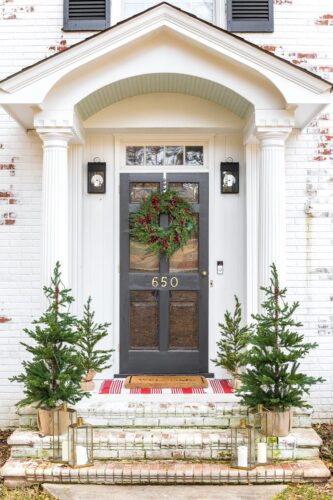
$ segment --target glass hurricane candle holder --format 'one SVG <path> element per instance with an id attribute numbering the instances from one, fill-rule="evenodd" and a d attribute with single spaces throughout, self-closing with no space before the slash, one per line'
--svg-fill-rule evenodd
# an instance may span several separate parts
<path id="1" fill-rule="evenodd" d="M 68 450 L 69 454 L 68 461 L 69 466 L 74 468 L 85 467 L 93 465 L 93 426 L 83 421 L 82 417 L 78 417 L 77 421 L 75 424 L 68 426 Z"/>
<path id="2" fill-rule="evenodd" d="M 231 467 L 239 468 L 248 470 L 254 468 L 256 464 L 255 457 L 255 430 L 253 426 L 247 423 L 245 419 L 241 419 L 239 425 L 231 428 Z"/>
<path id="3" fill-rule="evenodd" d="M 62 463 L 68 463 L 68 427 L 76 422 L 77 418 L 77 414 L 76 410 L 68 408 L 67 403 L 64 403 L 61 405 L 52 412 L 52 461 Z"/>
<path id="4" fill-rule="evenodd" d="M 268 464 L 273 462 L 273 455 L 274 447 L 273 442 L 267 434 L 267 419 L 268 413 L 263 407 L 263 405 L 257 405 L 256 411 L 249 412 L 249 423 L 254 427 L 255 433 L 255 447 L 256 465 L 263 465 Z"/>

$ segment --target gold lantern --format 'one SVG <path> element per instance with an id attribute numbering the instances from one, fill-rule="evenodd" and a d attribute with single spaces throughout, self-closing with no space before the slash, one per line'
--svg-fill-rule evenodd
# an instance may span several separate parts
<path id="1" fill-rule="evenodd" d="M 249 423 L 254 427 L 255 431 L 255 446 L 256 464 L 261 465 L 268 464 L 273 462 L 274 442 L 267 434 L 267 430 L 268 428 L 267 424 L 268 412 L 259 403 L 255 411 L 249 413 Z"/>
<path id="2" fill-rule="evenodd" d="M 68 462 L 69 466 L 74 468 L 85 467 L 93 465 L 93 426 L 84 422 L 82 417 L 78 417 L 76 423 L 69 426 L 68 429 Z"/>
<path id="3" fill-rule="evenodd" d="M 52 452 L 53 454 L 52 459 L 54 462 L 67 463 L 68 459 L 68 427 L 76 422 L 77 416 L 77 412 L 73 409 L 68 409 L 67 403 L 64 403 L 61 405 L 52 412 Z"/>
<path id="4" fill-rule="evenodd" d="M 247 423 L 245 419 L 241 419 L 239 425 L 231 428 L 231 467 L 246 469 L 252 469 L 256 466 L 255 453 L 255 429 L 253 425 Z"/>

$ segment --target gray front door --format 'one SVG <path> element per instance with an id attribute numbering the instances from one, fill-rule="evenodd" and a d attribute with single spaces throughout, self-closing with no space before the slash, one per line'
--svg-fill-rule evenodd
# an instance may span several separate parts
<path id="1" fill-rule="evenodd" d="M 155 174 L 121 174 L 120 179 L 120 311 L 120 371 L 121 375 L 132 374 L 203 374 L 208 372 L 208 174 L 172 173 L 165 175 Z M 180 193 L 191 205 L 198 218 L 198 230 L 184 248 L 178 251 L 169 259 L 146 253 L 146 247 L 129 237 L 129 214 L 137 210 L 143 198 L 153 191 L 161 191 L 171 189 Z M 162 214 L 160 220 L 162 226 L 168 226 L 168 215 Z"/>

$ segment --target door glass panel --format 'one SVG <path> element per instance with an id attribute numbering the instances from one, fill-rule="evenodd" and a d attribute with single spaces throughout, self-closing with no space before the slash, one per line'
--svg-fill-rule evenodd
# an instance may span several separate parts
<path id="1" fill-rule="evenodd" d="M 169 264 L 169 273 L 186 272 L 198 272 L 199 260 L 199 255 L 198 232 L 199 228 L 198 226 L 199 222 L 198 218 L 198 214 L 196 214 L 197 220 L 197 228 L 186 245 L 182 248 L 178 250 L 170 257 Z"/>
<path id="2" fill-rule="evenodd" d="M 169 312 L 169 349 L 198 349 L 198 292 L 194 291 L 170 291 Z"/>
<path id="3" fill-rule="evenodd" d="M 166 146 L 165 151 L 165 165 L 183 165 L 184 163 L 184 150 L 183 146 Z"/>
<path id="4" fill-rule="evenodd" d="M 131 166 L 139 165 L 143 165 L 144 163 L 144 147 L 142 146 L 127 146 L 126 149 L 126 165 Z"/>
<path id="5" fill-rule="evenodd" d="M 186 146 L 185 149 L 185 159 L 186 165 L 194 165 L 192 166 L 199 165 L 203 165 L 204 156 L 203 155 L 203 146 Z"/>
<path id="6" fill-rule="evenodd" d="M 129 199 L 130 203 L 136 203 L 140 204 L 142 201 L 153 193 L 159 190 L 159 183 L 147 182 L 134 182 L 130 183 L 129 194 Z"/>
<path id="7" fill-rule="evenodd" d="M 159 306 L 159 296 L 157 291 L 130 291 L 130 347 L 133 349 L 157 349 L 158 347 Z"/>
<path id="8" fill-rule="evenodd" d="M 187 202 L 192 203 L 198 203 L 199 201 L 199 184 L 197 183 L 175 182 L 170 182 L 169 181 L 168 186 L 170 190 L 175 191 L 187 201 Z"/>
<path id="9" fill-rule="evenodd" d="M 130 272 L 159 272 L 159 261 L 158 256 L 154 253 L 147 253 L 148 246 L 131 238 L 130 241 Z"/>
<path id="10" fill-rule="evenodd" d="M 150 165 L 154 166 L 159 165 L 163 165 L 164 163 L 164 146 L 147 146 L 146 149 L 146 165 Z"/>

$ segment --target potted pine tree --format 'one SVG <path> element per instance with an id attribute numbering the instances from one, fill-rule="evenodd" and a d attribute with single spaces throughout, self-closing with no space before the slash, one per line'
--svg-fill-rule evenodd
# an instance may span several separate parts
<path id="1" fill-rule="evenodd" d="M 240 387 L 240 378 L 241 368 L 247 364 L 247 352 L 246 350 L 250 340 L 251 329 L 248 325 L 241 326 L 242 318 L 242 314 L 241 305 L 237 296 L 235 296 L 235 308 L 233 314 L 227 310 L 224 316 L 224 323 L 219 324 L 221 334 L 221 338 L 217 343 L 218 350 L 216 359 L 212 360 L 216 366 L 220 366 L 226 369 L 232 376 L 232 386 L 236 389 Z"/>
<path id="2" fill-rule="evenodd" d="M 254 410 L 260 404 L 267 410 L 267 435 L 276 437 L 288 435 L 291 429 L 292 408 L 311 407 L 304 399 L 304 395 L 309 393 L 310 387 L 316 383 L 324 381 L 321 377 L 317 378 L 309 376 L 299 371 L 300 361 L 313 349 L 317 347 L 316 343 L 304 343 L 304 337 L 296 330 L 304 325 L 293 318 L 295 312 L 299 306 L 298 301 L 289 305 L 286 300 L 287 288 L 280 288 L 277 267 L 272 263 L 269 287 L 262 287 L 266 297 L 261 307 L 263 312 L 252 316 L 256 322 L 255 331 L 251 338 L 251 347 L 248 360 L 250 366 L 247 371 L 240 376 L 242 387 L 236 392 L 241 398 L 241 403 Z"/>
<path id="3" fill-rule="evenodd" d="M 81 363 L 81 358 L 76 346 L 79 336 L 76 326 L 76 318 L 70 314 L 69 309 L 71 304 L 74 300 L 70 294 L 70 290 L 64 287 L 61 280 L 60 262 L 56 262 L 50 285 L 43 288 L 44 295 L 48 298 L 48 306 L 46 310 L 38 320 L 33 321 L 34 328 L 24 330 L 32 342 L 20 342 L 32 356 L 31 360 L 23 361 L 23 372 L 19 375 L 15 376 L 9 379 L 23 384 L 25 397 L 16 405 L 23 406 L 34 404 L 38 410 L 37 419 L 40 432 L 44 435 L 51 435 L 54 410 L 64 403 L 75 404 L 86 394 L 81 389 L 80 385 L 84 369 Z M 69 423 L 68 412 L 64 411 L 62 416 L 65 420 L 60 425 L 64 430 Z"/>
<path id="4" fill-rule="evenodd" d="M 88 297 L 86 304 L 84 306 L 84 312 L 82 320 L 78 320 L 78 326 L 79 338 L 77 344 L 80 350 L 81 363 L 84 375 L 81 385 L 83 390 L 93 390 L 94 386 L 93 379 L 97 372 L 100 372 L 112 366 L 109 362 L 113 351 L 112 349 L 106 350 L 96 348 L 96 345 L 104 338 L 108 335 L 108 329 L 111 324 L 109 323 L 96 323 L 94 319 L 95 313 L 91 308 L 91 297 Z"/>

